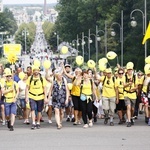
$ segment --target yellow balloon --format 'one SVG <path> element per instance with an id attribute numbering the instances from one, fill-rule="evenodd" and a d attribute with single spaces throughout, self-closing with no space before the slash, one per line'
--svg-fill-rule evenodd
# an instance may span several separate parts
<path id="1" fill-rule="evenodd" d="M 68 83 L 67 85 L 68 85 L 69 90 L 72 90 L 72 85 L 73 87 L 72 83 Z"/>
<path id="2" fill-rule="evenodd" d="M 89 60 L 87 63 L 88 67 L 92 69 L 93 68 L 94 68 L 96 64 L 95 63 L 93 60 Z"/>
<path id="3" fill-rule="evenodd" d="M 105 63 L 101 63 L 100 65 L 99 63 L 99 69 L 100 71 L 104 71 L 106 68 L 106 64 Z"/>
<path id="4" fill-rule="evenodd" d="M 19 77 L 22 81 L 25 77 L 25 73 L 24 72 L 20 72 L 19 75 Z"/>
<path id="5" fill-rule="evenodd" d="M 81 56 L 77 56 L 76 59 L 77 66 L 78 64 L 79 66 L 83 64 L 84 60 L 85 59 Z"/>
<path id="6" fill-rule="evenodd" d="M 45 69 L 49 69 L 51 65 L 51 64 L 50 60 L 45 60 L 43 64 L 43 65 Z"/>
<path id="7" fill-rule="evenodd" d="M 68 51 L 68 47 L 66 46 L 62 46 L 61 51 L 62 54 L 66 54 Z"/>
<path id="8" fill-rule="evenodd" d="M 145 63 L 150 64 L 150 56 L 149 56 L 145 58 Z"/>
<path id="9" fill-rule="evenodd" d="M 106 55 L 107 58 L 111 60 L 115 59 L 117 55 L 115 52 L 111 51 L 109 51 Z"/>
<path id="10" fill-rule="evenodd" d="M 144 68 L 145 74 L 149 74 L 150 72 L 150 64 L 146 64 Z"/>
<path id="11" fill-rule="evenodd" d="M 13 64 L 18 60 L 17 56 L 13 53 L 10 53 L 7 57 L 8 62 L 12 64 Z"/>
<path id="12" fill-rule="evenodd" d="M 106 59 L 105 57 L 101 59 L 104 63 L 108 63 L 107 57 Z"/>
<path id="13" fill-rule="evenodd" d="M 40 61 L 37 59 L 35 59 L 33 64 L 36 66 L 40 67 Z"/>

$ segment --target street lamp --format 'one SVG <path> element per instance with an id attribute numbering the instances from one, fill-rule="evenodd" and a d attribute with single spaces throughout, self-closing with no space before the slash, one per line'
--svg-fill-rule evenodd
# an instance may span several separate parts
<path id="1" fill-rule="evenodd" d="M 135 20 L 136 19 L 132 16 L 134 12 L 140 12 L 142 14 L 143 22 L 143 35 L 145 35 L 147 23 L 147 0 L 144 0 L 144 13 L 142 10 L 138 9 L 134 9 L 130 14 L 130 19 L 132 19 L 131 24 L 132 27 L 136 27 L 137 23 Z M 147 42 L 145 42 L 145 59 L 147 56 Z"/>
<path id="2" fill-rule="evenodd" d="M 114 22 L 111 24 L 111 36 L 115 36 L 116 34 L 113 28 L 112 27 L 114 25 L 118 25 L 120 29 L 120 36 L 121 50 L 121 66 L 123 66 L 123 9 L 121 12 L 121 24 L 117 23 L 119 22 Z"/>
<path id="3" fill-rule="evenodd" d="M 88 40 L 88 50 L 89 48 L 89 37 L 85 36 L 84 37 L 84 32 L 82 32 L 82 55 L 84 59 L 84 55 L 85 51 L 84 53 L 84 47 L 85 43 L 84 38 L 87 38 Z"/>
<path id="4" fill-rule="evenodd" d="M 22 31 L 22 36 L 24 36 L 25 46 L 25 55 L 27 52 L 27 45 L 26 47 L 27 39 L 27 35 L 29 35 L 29 33 L 26 28 Z"/>
<path id="5" fill-rule="evenodd" d="M 101 39 L 99 36 L 99 34 L 101 31 L 104 35 L 104 41 L 105 53 L 106 56 L 107 52 L 107 24 L 105 20 L 105 30 L 98 29 L 98 27 L 96 24 L 96 62 L 98 62 L 98 41 L 102 40 Z"/>

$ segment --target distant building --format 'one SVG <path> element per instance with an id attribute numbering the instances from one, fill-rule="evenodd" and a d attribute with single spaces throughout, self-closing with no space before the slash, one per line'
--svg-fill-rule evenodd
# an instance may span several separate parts
<path id="1" fill-rule="evenodd" d="M 3 2 L 4 1 L 0 0 L 0 12 L 3 12 Z"/>

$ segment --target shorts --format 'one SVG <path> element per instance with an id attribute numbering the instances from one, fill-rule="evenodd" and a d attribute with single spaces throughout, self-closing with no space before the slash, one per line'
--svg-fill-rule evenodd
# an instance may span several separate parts
<path id="1" fill-rule="evenodd" d="M 116 106 L 116 110 L 121 111 L 119 110 L 123 110 L 126 111 L 127 109 L 125 103 L 125 101 L 123 100 L 119 100 L 119 102 Z"/>
<path id="2" fill-rule="evenodd" d="M 10 116 L 12 114 L 16 115 L 17 110 L 17 106 L 16 103 L 7 103 L 3 104 L 5 105 L 5 114 L 6 116 Z"/>
<path id="3" fill-rule="evenodd" d="M 82 105 L 80 98 L 80 96 L 73 96 L 72 94 L 72 100 L 74 108 L 74 110 L 82 111 L 81 110 L 81 103 Z"/>
<path id="4" fill-rule="evenodd" d="M 4 105 L 4 101 L 0 100 L 0 105 Z"/>
<path id="5" fill-rule="evenodd" d="M 136 99 L 130 99 L 129 97 L 125 97 L 124 99 L 126 107 L 127 106 L 129 105 L 133 108 L 135 108 Z"/>
<path id="6" fill-rule="evenodd" d="M 39 100 L 37 101 L 30 98 L 29 97 L 29 102 L 31 110 L 32 111 L 36 110 L 35 109 L 36 107 L 38 112 L 42 112 L 44 105 L 44 100 Z"/>
<path id="7" fill-rule="evenodd" d="M 20 100 L 21 108 L 24 108 L 22 109 L 26 108 L 26 103 L 25 99 L 18 99 Z"/>

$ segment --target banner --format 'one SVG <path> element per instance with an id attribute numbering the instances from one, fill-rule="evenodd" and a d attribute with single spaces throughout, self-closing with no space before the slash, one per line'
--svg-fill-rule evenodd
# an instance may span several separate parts
<path id="1" fill-rule="evenodd" d="M 3 47 L 4 55 L 6 56 L 13 53 L 14 54 L 18 56 L 22 55 L 21 54 L 21 44 L 4 44 Z"/>

